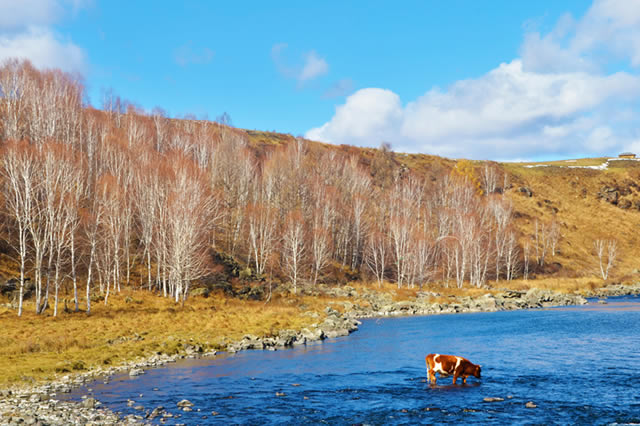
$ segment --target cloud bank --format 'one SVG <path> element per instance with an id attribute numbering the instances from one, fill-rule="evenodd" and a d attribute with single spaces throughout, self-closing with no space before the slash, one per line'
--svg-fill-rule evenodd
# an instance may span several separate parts
<path id="1" fill-rule="evenodd" d="M 433 88 L 417 99 L 405 103 L 391 90 L 376 88 L 361 89 L 349 96 L 328 122 L 307 132 L 306 138 L 332 143 L 365 146 L 378 146 L 383 141 L 391 143 L 396 151 L 430 153 L 456 158 L 494 159 L 499 160 L 579 155 L 610 155 L 623 150 L 632 150 L 640 146 L 640 122 L 636 119 L 640 92 L 640 78 L 636 68 L 640 66 L 640 2 L 613 0 L 597 0 L 583 17 L 577 21 L 569 15 L 562 17 L 549 34 L 530 32 L 525 35 L 519 57 L 498 66 L 479 78 L 457 81 L 445 90 Z M 625 63 L 616 71 L 605 71 L 611 63 Z"/>
<path id="2" fill-rule="evenodd" d="M 18 1 L 0 1 L 0 63 L 10 58 L 29 59 L 37 68 L 59 68 L 63 70 L 84 73 L 87 67 L 86 53 L 83 49 L 59 34 L 53 29 L 53 25 L 61 19 L 70 10 L 75 13 L 78 9 L 84 6 L 84 2 L 80 0 L 22 0 Z"/>

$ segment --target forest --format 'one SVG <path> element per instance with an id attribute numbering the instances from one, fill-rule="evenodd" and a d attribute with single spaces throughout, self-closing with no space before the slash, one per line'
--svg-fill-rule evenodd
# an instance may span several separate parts
<path id="1" fill-rule="evenodd" d="M 245 131 L 232 127 L 227 116 L 215 121 L 171 118 L 159 107 L 148 113 L 106 91 L 100 110 L 89 105 L 80 77 L 57 70 L 37 70 L 27 61 L 10 60 L 0 68 L 0 209 L 5 255 L 14 261 L 20 293 L 17 315 L 23 311 L 23 292 L 27 284 L 34 286 L 35 310 L 40 314 L 50 307 L 57 316 L 61 293 L 70 294 L 77 312 L 81 307 L 90 313 L 92 300 L 108 304 L 109 296 L 125 287 L 142 288 L 183 303 L 196 283 L 213 272 L 221 255 L 243 265 L 237 276 L 261 286 L 284 285 L 294 293 L 321 283 L 338 283 L 348 279 L 368 280 L 374 285 L 392 281 L 399 288 L 427 287 L 435 281 L 445 286 L 485 286 L 488 280 L 508 280 L 528 274 L 530 251 L 543 264 L 545 255 L 555 249 L 559 234 L 556 223 L 536 223 L 535 240 L 521 244 L 522 237 L 513 224 L 513 203 L 505 194 L 509 178 L 493 163 L 462 160 L 430 178 L 399 166 L 390 147 L 382 143 L 369 160 L 346 150 L 293 137 L 290 143 L 259 148 L 249 143 Z"/>

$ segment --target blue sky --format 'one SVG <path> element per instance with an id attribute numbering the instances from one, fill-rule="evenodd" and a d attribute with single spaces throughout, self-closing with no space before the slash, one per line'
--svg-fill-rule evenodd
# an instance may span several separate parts
<path id="1" fill-rule="evenodd" d="M 39 67 L 58 67 L 83 74 L 91 104 L 101 107 L 101 94 L 107 88 L 148 111 L 157 106 L 178 117 L 188 114 L 212 119 L 226 111 L 237 127 L 290 133 L 334 143 L 375 146 L 386 140 L 398 151 L 495 160 L 543 159 L 616 154 L 620 150 L 640 151 L 640 124 L 634 123 L 640 94 L 640 0 L 554 1 L 415 1 L 239 2 L 189 1 L 176 2 L 75 0 L 0 0 L 0 59 L 12 56 L 28 57 Z"/>

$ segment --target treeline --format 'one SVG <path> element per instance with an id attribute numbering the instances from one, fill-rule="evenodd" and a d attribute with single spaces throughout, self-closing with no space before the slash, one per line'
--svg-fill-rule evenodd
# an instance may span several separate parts
<path id="1" fill-rule="evenodd" d="M 246 264 L 251 277 L 287 281 L 295 293 L 299 286 L 335 279 L 336 271 L 347 271 L 361 277 L 394 281 L 399 287 L 420 286 L 437 280 L 461 286 L 466 281 L 482 287 L 488 279 L 510 279 L 520 273 L 522 260 L 510 200 L 502 195 L 498 170 L 487 164 L 478 173 L 469 162 L 461 162 L 450 172 L 428 182 L 394 165 L 391 151 L 379 149 L 370 166 L 362 164 L 361 158 L 297 139 L 285 146 L 261 152 L 249 147 L 245 133 L 225 124 L 206 121 L 169 119 L 160 109 L 147 114 L 111 95 L 104 98 L 102 111 L 84 105 L 85 93 L 80 79 L 57 70 L 36 71 L 28 62 L 6 61 L 0 69 L 0 133 L 2 145 L 0 168 L 1 209 L 6 236 L 20 264 L 20 315 L 25 277 L 31 278 L 35 285 L 36 312 L 42 313 L 53 297 L 53 313 L 57 313 L 59 289 L 64 285 L 73 289 L 76 311 L 79 305 L 79 292 L 84 291 L 89 312 L 92 293 L 100 291 L 106 304 L 110 293 L 131 285 L 134 265 L 144 266 L 144 281 L 134 283 L 178 300 L 187 298 L 191 284 L 211 271 L 214 251 L 222 252 Z"/>

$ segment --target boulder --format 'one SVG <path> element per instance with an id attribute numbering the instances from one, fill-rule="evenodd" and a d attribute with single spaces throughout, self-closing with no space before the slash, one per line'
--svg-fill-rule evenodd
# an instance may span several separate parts
<path id="1" fill-rule="evenodd" d="M 302 337 L 304 337 L 306 341 L 315 341 L 322 340 L 325 336 L 322 330 L 323 329 L 316 328 L 312 330 L 311 330 L 307 328 L 302 328 L 301 333 Z"/>
<path id="2" fill-rule="evenodd" d="M 487 293 L 476 300 L 475 303 L 478 308 L 483 311 L 493 312 L 498 310 L 498 305 L 496 300 L 493 295 Z"/>
<path id="3" fill-rule="evenodd" d="M 85 399 L 82 403 L 82 406 L 85 408 L 91 409 L 96 407 L 96 403 L 97 403 L 96 399 L 90 397 L 90 398 Z"/>

